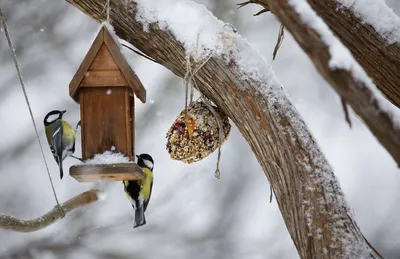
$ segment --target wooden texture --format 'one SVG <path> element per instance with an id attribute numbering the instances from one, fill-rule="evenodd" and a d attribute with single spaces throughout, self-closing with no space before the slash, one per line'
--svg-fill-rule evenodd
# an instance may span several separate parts
<path id="1" fill-rule="evenodd" d="M 116 62 L 110 52 L 107 46 L 103 43 L 100 48 L 97 54 L 91 64 L 88 70 L 89 71 L 118 71 L 120 70 Z"/>
<path id="2" fill-rule="evenodd" d="M 271 76 L 269 86 L 273 89 L 271 94 L 278 94 L 279 102 L 274 101 L 260 86 L 262 82 L 248 74 L 244 75 L 242 70 L 236 66 L 235 55 L 228 55 L 221 58 L 212 58 L 195 74 L 199 90 L 223 110 L 237 126 L 251 147 L 273 188 L 278 205 L 285 223 L 301 258 L 376 258 L 376 254 L 372 251 L 354 220 L 332 169 L 296 110 L 287 98 L 279 83 Z M 170 32 L 161 30 L 156 23 L 149 25 L 148 31 L 144 32 L 142 24 L 136 20 L 136 6 L 135 1 L 112 0 L 110 11 L 110 21 L 119 37 L 127 41 L 182 78 L 186 72 L 185 49 Z M 106 19 L 104 9 L 107 0 L 66 0 L 99 22 Z M 320 237 L 335 237 L 322 249 Z M 250 47 L 243 43 L 244 51 Z M 362 257 L 358 256 L 362 252 L 366 252 Z M 264 70 L 268 71 L 269 67 L 265 65 Z"/>
<path id="3" fill-rule="evenodd" d="M 96 56 L 101 46 L 103 45 L 104 39 L 102 31 L 97 35 L 97 36 L 83 60 L 78 69 L 76 73 L 72 79 L 69 85 L 69 93 L 72 98 L 76 101 L 79 102 L 78 88 L 80 87 L 80 84 L 89 68 Z"/>
<path id="4" fill-rule="evenodd" d="M 70 175 L 78 181 L 81 182 L 109 181 L 137 180 L 141 180 L 145 177 L 143 171 L 136 163 L 124 163 L 122 164 L 118 164 L 96 165 L 82 165 L 72 166 L 70 169 Z"/>
<path id="5" fill-rule="evenodd" d="M 130 121 L 131 125 L 134 125 L 135 119 L 135 99 L 133 96 L 129 96 L 130 104 Z M 132 150 L 132 158 L 135 159 L 135 127 L 131 126 L 130 128 L 131 132 L 130 131 L 131 136 Z"/>
<path id="6" fill-rule="evenodd" d="M 21 220 L 11 216 L 4 215 L 0 215 L 0 229 L 21 232 L 32 232 L 36 231 L 41 230 L 53 224 L 64 216 L 61 213 L 60 208 L 55 207 L 44 215 L 35 219 L 27 220 Z M 66 215 L 77 209 L 90 204 L 98 200 L 98 195 L 100 191 L 97 189 L 93 189 L 86 192 L 80 194 L 72 198 L 64 203 L 60 204 Z"/>
<path id="7" fill-rule="evenodd" d="M 307 0 L 312 7 L 341 41 L 351 52 L 355 58 L 373 80 L 379 90 L 396 106 L 400 108 L 400 43 L 389 43 L 381 36 L 380 36 L 372 26 L 361 19 L 359 15 L 355 14 L 352 9 L 348 9 L 340 6 L 337 0 Z M 276 12 L 276 10 L 270 10 L 269 3 L 270 0 L 251 0 L 246 3 L 260 4 L 269 11 Z"/>
<path id="8" fill-rule="evenodd" d="M 86 87 L 106 87 L 123 86 L 127 86 L 128 84 L 125 78 L 122 73 L 118 70 L 119 71 L 93 71 L 87 72 L 86 76 L 84 78 L 81 83 L 81 86 Z"/>
<path id="9" fill-rule="evenodd" d="M 104 41 L 110 51 L 110 52 L 114 59 L 117 63 L 119 68 L 122 72 L 129 83 L 130 86 L 140 101 L 141 100 L 144 104 L 146 101 L 146 90 L 143 86 L 136 74 L 129 65 L 126 60 L 123 56 L 118 46 L 116 45 L 114 40 L 106 28 L 104 31 Z"/>
<path id="10" fill-rule="evenodd" d="M 322 75 L 331 85 L 345 101 L 365 123 L 377 139 L 386 149 L 395 161 L 400 167 L 400 128 L 397 127 L 389 114 L 380 107 L 379 101 L 374 94 L 364 82 L 356 79 L 353 75 L 351 71 L 343 69 L 331 69 L 330 64 L 331 57 L 329 47 L 320 36 L 318 32 L 311 28 L 308 24 L 304 23 L 302 18 L 288 0 L 274 1 L 276 0 L 261 0 L 281 21 L 285 28 L 289 30 L 295 39 L 312 60 L 315 66 Z M 400 79 L 397 86 L 400 87 Z"/>
<path id="11" fill-rule="evenodd" d="M 135 126 L 134 125 L 131 121 L 130 105 L 129 100 L 129 94 L 131 94 L 127 91 L 125 91 L 124 96 L 125 116 L 126 137 L 127 149 L 127 151 L 129 155 L 131 158 L 132 159 L 134 155 L 133 152 L 132 147 L 132 143 L 131 128 Z"/>
<path id="12" fill-rule="evenodd" d="M 144 103 L 146 102 L 146 90 L 135 73 L 131 68 L 122 54 L 118 44 L 116 43 L 114 39 L 110 34 L 105 26 L 103 26 L 82 62 L 69 85 L 70 95 L 76 102 L 80 101 L 78 92 L 82 86 L 95 86 L 92 81 L 88 83 L 87 81 L 94 79 L 90 77 L 90 73 L 102 71 L 104 72 L 121 71 L 127 84 L 125 85 L 130 87 L 137 97 Z M 107 81 L 111 80 L 108 74 L 98 74 L 98 78 L 99 86 L 107 86 Z M 114 86 L 115 82 L 113 82 L 108 86 Z M 86 78 L 88 70 L 89 72 L 89 78 Z M 100 76 L 106 76 L 103 78 Z M 122 85 L 122 79 L 120 83 Z"/>
<path id="13" fill-rule="evenodd" d="M 360 19 L 358 15 L 354 14 L 351 10 L 344 8 L 338 9 L 338 5 L 337 0 L 307 0 L 313 8 L 324 20 L 331 29 L 351 52 L 356 59 L 362 66 L 373 80 L 376 85 L 386 96 L 393 104 L 400 108 L 400 43 L 389 44 L 377 33 L 373 27 Z"/>
<path id="14" fill-rule="evenodd" d="M 96 154 L 102 153 L 107 150 L 111 150 L 112 146 L 116 148 L 116 152 L 120 152 L 128 156 L 132 156 L 131 151 L 128 149 L 127 138 L 126 118 L 125 95 L 129 88 L 113 88 L 111 94 L 107 94 L 108 88 L 84 88 L 81 90 L 83 103 L 84 103 L 83 112 L 83 117 L 80 119 L 84 122 L 82 125 L 84 137 L 83 141 L 84 145 L 82 151 L 82 156 L 84 160 L 91 158 Z"/>

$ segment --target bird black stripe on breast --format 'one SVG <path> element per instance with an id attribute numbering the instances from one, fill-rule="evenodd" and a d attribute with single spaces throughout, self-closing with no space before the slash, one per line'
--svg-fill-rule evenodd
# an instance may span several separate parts
<path id="1" fill-rule="evenodd" d="M 134 181 L 129 181 L 128 187 L 125 187 L 127 192 L 130 194 L 131 198 L 135 200 L 136 201 L 138 201 L 139 195 L 141 189 L 141 185 L 138 182 Z"/>

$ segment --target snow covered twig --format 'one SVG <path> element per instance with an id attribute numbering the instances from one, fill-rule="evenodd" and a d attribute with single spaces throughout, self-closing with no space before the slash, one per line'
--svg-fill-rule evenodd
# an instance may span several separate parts
<path id="1" fill-rule="evenodd" d="M 12 216 L 0 215 L 0 229 L 15 231 L 20 232 L 32 232 L 40 230 L 45 228 L 53 224 L 63 216 L 60 212 L 60 210 L 57 206 L 52 209 L 44 215 L 34 219 L 28 220 L 24 220 L 18 219 Z M 93 189 L 86 192 L 80 194 L 61 204 L 61 206 L 66 214 L 70 213 L 75 210 L 82 207 L 90 204 L 98 200 L 99 190 Z"/>

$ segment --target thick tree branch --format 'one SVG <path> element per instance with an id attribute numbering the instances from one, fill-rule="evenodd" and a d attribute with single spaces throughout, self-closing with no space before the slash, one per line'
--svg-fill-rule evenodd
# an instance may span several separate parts
<path id="1" fill-rule="evenodd" d="M 331 29 L 351 52 L 356 59 L 374 81 L 376 85 L 386 96 L 393 104 L 400 108 L 400 42 L 390 45 L 376 32 L 372 26 L 364 22 L 353 13 L 353 11 L 345 8 L 338 9 L 338 5 L 337 0 L 307 0 L 312 7 L 324 20 Z"/>
<path id="2" fill-rule="evenodd" d="M 20 232 L 31 232 L 40 230 L 49 226 L 56 222 L 58 220 L 62 218 L 60 208 L 54 207 L 53 209 L 44 215 L 38 218 L 29 220 L 21 220 L 11 216 L 4 215 L 0 215 L 0 229 L 2 229 Z M 78 208 L 85 206 L 98 200 L 98 196 L 99 190 L 93 189 L 86 192 L 80 194 L 72 198 L 61 205 L 64 210 L 65 214 L 67 214 Z"/>
<path id="3" fill-rule="evenodd" d="M 372 26 L 366 23 L 354 14 L 353 10 L 347 9 L 343 7 L 339 8 L 338 0 L 307 0 L 312 7 L 341 41 L 351 52 L 355 58 L 373 80 L 379 90 L 384 93 L 387 98 L 395 105 L 400 108 L 400 43 L 388 44 L 384 38 L 376 32 Z M 271 0 L 253 0 L 238 5 L 242 7 L 247 4 L 254 3 L 260 4 L 265 8 L 270 9 Z M 274 7 L 270 10 L 275 13 Z"/>
<path id="4" fill-rule="evenodd" d="M 250 46 L 237 36 L 234 44 L 241 44 L 239 49 L 234 50 L 222 57 L 212 57 L 198 72 L 195 78 L 198 83 L 198 89 L 222 109 L 238 127 L 250 145 L 272 186 L 286 225 L 299 253 L 302 258 L 376 258 L 376 254 L 371 249 L 351 217 L 351 213 L 344 199 L 343 194 L 331 168 L 304 123 L 278 83 L 267 64 L 256 56 Z M 142 52 L 151 57 L 177 75 L 183 77 L 186 72 L 185 52 L 182 44 L 176 40 L 171 32 L 161 30 L 156 23 L 151 24 L 145 33 L 142 24 L 135 20 L 137 9 L 136 1 L 111 0 L 110 21 L 119 37 L 129 42 Z M 107 0 L 65 0 L 97 21 L 105 20 L 104 6 Z M 256 58 L 262 74 L 255 75 L 250 72 L 243 71 L 236 61 L 233 52 L 243 50 L 249 58 L 249 52 Z"/>
<path id="5" fill-rule="evenodd" d="M 280 20 L 283 24 L 291 33 L 299 44 L 308 55 L 318 70 L 339 94 L 352 108 L 361 118 L 379 141 L 388 151 L 400 167 L 400 129 L 393 122 L 392 118 L 383 110 L 374 94 L 365 83 L 355 78 L 351 71 L 343 69 L 332 69 L 329 63 L 331 59 L 331 54 L 328 46 L 323 40 L 320 34 L 304 22 L 300 14 L 297 13 L 294 7 L 290 5 L 288 0 L 277 1 L 273 0 L 259 0 L 263 5 L 269 7 Z M 392 63 L 388 59 L 386 63 Z M 398 73 L 396 77 L 400 76 Z M 399 85 L 400 79 L 397 83 Z"/>

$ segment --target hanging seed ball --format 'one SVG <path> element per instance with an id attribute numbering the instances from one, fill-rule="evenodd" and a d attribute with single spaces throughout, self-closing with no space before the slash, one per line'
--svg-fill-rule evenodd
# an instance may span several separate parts
<path id="1" fill-rule="evenodd" d="M 187 119 L 186 121 L 185 110 L 183 110 L 167 132 L 167 150 L 172 159 L 181 161 L 188 164 L 199 161 L 208 156 L 218 148 L 220 139 L 219 136 L 218 122 L 212 112 L 203 101 L 196 101 L 187 107 Z M 224 134 L 223 139 L 223 143 L 227 138 L 231 128 L 228 118 L 218 107 L 212 106 L 214 110 L 219 116 L 221 121 Z"/>

